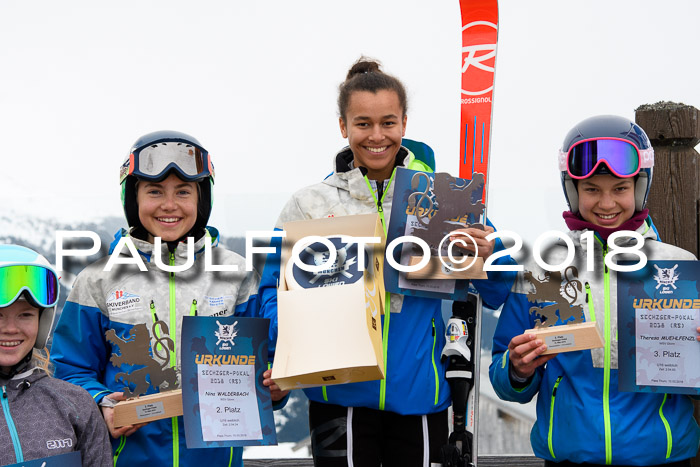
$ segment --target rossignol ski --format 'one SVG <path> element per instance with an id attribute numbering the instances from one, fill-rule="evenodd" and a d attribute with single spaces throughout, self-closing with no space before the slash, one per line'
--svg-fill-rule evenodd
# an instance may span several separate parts
<path id="1" fill-rule="evenodd" d="M 483 202 L 487 205 L 488 169 L 498 29 L 498 0 L 460 0 L 462 23 L 462 70 L 461 93 L 460 156 L 459 178 L 473 179 L 475 173 L 484 174 Z M 446 345 L 442 355 L 443 360 L 448 359 L 446 378 L 451 389 L 453 404 L 453 430 L 446 445 L 442 449 L 443 467 L 471 467 L 477 465 L 477 433 L 481 320 L 481 298 L 471 293 L 467 302 L 453 302 L 453 314 L 446 326 Z"/>
<path id="2" fill-rule="evenodd" d="M 460 139 L 460 162 L 459 177 L 471 179 L 473 173 L 483 173 L 485 180 L 483 203 L 487 204 L 488 168 L 494 88 L 498 27 L 498 0 L 460 0 L 462 23 L 462 61 Z"/>

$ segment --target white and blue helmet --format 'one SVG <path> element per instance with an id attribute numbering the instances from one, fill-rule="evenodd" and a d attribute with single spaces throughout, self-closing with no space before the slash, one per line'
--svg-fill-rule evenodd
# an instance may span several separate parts
<path id="1" fill-rule="evenodd" d="M 58 275 L 45 257 L 28 248 L 16 245 L 0 244 L 0 308 L 9 306 L 19 299 L 25 299 L 34 306 L 40 309 L 39 325 L 38 332 L 34 348 L 43 349 L 46 345 L 54 323 L 55 310 L 59 295 L 59 284 Z"/>

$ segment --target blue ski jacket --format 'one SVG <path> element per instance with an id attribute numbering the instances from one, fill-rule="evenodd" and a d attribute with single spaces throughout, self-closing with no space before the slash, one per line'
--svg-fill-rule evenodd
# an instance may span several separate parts
<path id="1" fill-rule="evenodd" d="M 441 311 L 441 300 L 391 294 L 390 306 L 391 312 L 382 316 L 385 380 L 316 387 L 303 390 L 310 400 L 350 407 L 364 407 L 395 412 L 404 415 L 422 415 L 444 410 L 451 404 L 450 391 L 445 381 L 446 362 L 441 362 L 441 353 L 445 344 L 445 327 Z M 351 167 L 352 153 L 348 148 L 336 155 L 334 172 L 322 182 L 305 188 L 294 194 L 279 216 L 276 229 L 281 229 L 284 223 L 297 220 L 374 213 L 379 212 L 385 226 L 388 220 L 393 196 L 393 176 L 379 189 L 357 168 Z M 269 255 L 263 272 L 259 294 L 264 315 L 277 315 L 277 285 L 279 281 L 281 241 L 275 238 L 271 243 L 276 253 Z M 474 280 L 474 284 L 488 306 L 498 308 L 504 301 L 515 277 L 514 273 L 489 273 L 489 280 Z M 396 159 L 404 161 L 399 166 L 415 170 L 432 171 L 426 164 L 415 159 L 414 154 L 402 147 Z M 511 263 L 511 259 L 505 256 L 494 264 Z M 495 250 L 504 249 L 498 240 Z M 382 194 L 377 198 L 378 191 Z"/>
<path id="2" fill-rule="evenodd" d="M 239 272 L 205 272 L 204 242 L 219 243 L 215 229 L 209 228 L 208 233 L 195 243 L 196 258 L 193 266 L 182 273 L 167 273 L 156 266 L 153 257 L 159 253 L 164 264 L 183 265 L 187 258 L 187 245 L 181 243 L 171 255 L 164 243 L 161 251 L 154 251 L 154 245 L 135 238 L 131 238 L 148 270 L 142 273 L 135 264 L 116 264 L 111 271 L 104 271 L 108 256 L 88 266 L 78 275 L 61 314 L 54 336 L 51 354 L 56 376 L 86 389 L 98 404 L 110 393 L 123 391 L 124 382 L 114 380 L 117 373 L 131 370 L 132 366 L 125 363 L 118 367 L 109 362 L 112 353 L 119 355 L 123 351 L 106 340 L 105 331 L 114 330 L 117 336 L 127 336 L 135 325 L 146 323 L 149 329 L 156 320 L 166 321 L 170 336 L 175 341 L 175 351 L 170 356 L 170 367 L 180 368 L 182 316 L 228 316 L 235 315 L 256 317 L 259 305 L 257 298 L 258 277 L 256 273 L 246 273 L 244 258 L 222 247 L 212 249 L 212 265 L 238 265 Z M 186 449 L 183 420 L 181 416 L 148 423 L 130 436 L 112 440 L 115 466 L 197 466 L 206 458 L 207 466 L 242 466 L 242 448 Z M 150 387 L 148 393 L 159 392 Z M 152 335 L 151 348 L 155 344 Z"/>
<path id="3" fill-rule="evenodd" d="M 675 394 L 618 392 L 617 293 L 616 272 L 603 266 L 608 247 L 595 233 L 593 271 L 585 270 L 588 243 L 580 240 L 584 231 L 570 231 L 569 236 L 575 246 L 574 264 L 578 266 L 578 277 L 562 278 L 563 287 L 566 280 L 578 280 L 585 291 L 579 294 L 572 286 L 567 289 L 575 298 L 573 305 L 582 306 L 585 321 L 594 321 L 604 341 L 604 348 L 561 353 L 538 369 L 525 387 L 511 383 L 508 345 L 512 338 L 535 326 L 536 312 L 530 313 L 532 307 L 542 308 L 552 302 L 530 302 L 527 295 L 536 289 L 524 276 L 529 272 L 541 281 L 547 273 L 533 263 L 524 266 L 526 273 L 520 273 L 502 310 L 494 336 L 490 377 L 493 387 L 501 399 L 525 404 L 537 395 L 537 420 L 531 431 L 531 443 L 536 456 L 554 461 L 615 465 L 654 465 L 674 462 L 694 457 L 698 451 L 700 431 L 693 417 L 693 406 L 690 396 Z M 694 256 L 685 250 L 659 242 L 648 221 L 636 231 L 645 238 L 643 250 L 649 260 L 694 260 Z M 562 242 L 547 252 L 547 263 L 563 264 L 568 252 L 567 246 Z M 618 246 L 633 246 L 637 242 L 631 238 L 615 240 Z M 562 324 L 561 317 L 557 316 L 557 324 Z"/>

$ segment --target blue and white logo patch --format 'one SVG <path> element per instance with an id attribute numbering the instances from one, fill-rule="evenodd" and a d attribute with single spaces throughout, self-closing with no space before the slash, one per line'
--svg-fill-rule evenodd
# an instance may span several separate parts
<path id="1" fill-rule="evenodd" d="M 142 308 L 142 300 L 140 296 L 126 291 L 122 289 L 117 289 L 109 294 L 109 295 L 106 299 L 106 303 L 107 309 L 110 315 L 117 315 L 128 312 L 139 310 Z"/>

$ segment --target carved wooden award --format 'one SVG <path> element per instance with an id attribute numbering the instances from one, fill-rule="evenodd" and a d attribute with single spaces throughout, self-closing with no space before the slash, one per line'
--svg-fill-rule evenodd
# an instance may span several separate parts
<path id="1" fill-rule="evenodd" d="M 575 266 L 570 266 L 562 273 L 558 271 L 546 272 L 543 278 L 535 277 L 531 272 L 526 271 L 523 276 L 535 287 L 535 291 L 528 294 L 528 300 L 532 302 L 538 301 L 553 302 L 542 307 L 534 306 L 530 308 L 530 314 L 537 314 L 535 328 L 524 332 L 535 334 L 547 345 L 547 349 L 542 355 L 603 347 L 602 338 L 595 321 L 583 322 L 584 311 L 582 305 L 576 305 L 579 294 L 585 293 L 581 282 L 577 278 L 578 272 Z M 555 325 L 559 320 L 564 324 Z"/>
<path id="2" fill-rule="evenodd" d="M 423 191 L 415 191 L 408 196 L 408 207 L 414 210 L 417 223 L 411 234 L 424 240 L 430 247 L 431 257 L 426 266 L 417 271 L 406 273 L 407 279 L 483 279 L 487 277 L 483 269 L 483 257 L 466 255 L 466 250 L 453 251 L 449 247 L 449 234 L 454 230 L 467 227 L 483 229 L 482 219 L 486 208 L 481 199 L 484 185 L 484 175 L 479 173 L 473 174 L 472 181 L 453 177 L 447 173 L 435 173 L 432 177 L 424 172 L 416 172 L 411 179 L 411 189 L 416 190 L 422 185 L 426 186 Z M 412 266 L 421 261 L 422 256 L 413 256 L 408 263 Z M 465 237 L 464 242 L 471 241 Z"/>
<path id="3" fill-rule="evenodd" d="M 123 392 L 127 400 L 117 403 L 114 408 L 114 426 L 118 427 L 183 415 L 181 391 L 178 386 L 176 369 L 169 366 L 169 354 L 174 351 L 174 342 L 169 336 L 167 323 L 157 320 L 151 328 L 156 342 L 151 350 L 150 344 L 151 338 L 146 324 L 136 324 L 125 338 L 120 338 L 113 329 L 107 330 L 105 336 L 107 341 L 120 348 L 121 354 L 112 354 L 109 362 L 118 367 L 124 364 L 137 368 L 128 373 L 123 372 L 115 374 L 115 381 L 121 380 L 125 385 Z M 150 387 L 161 390 L 157 393 L 144 396 Z"/>

